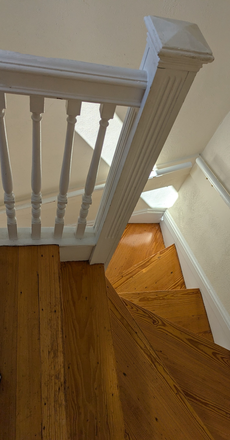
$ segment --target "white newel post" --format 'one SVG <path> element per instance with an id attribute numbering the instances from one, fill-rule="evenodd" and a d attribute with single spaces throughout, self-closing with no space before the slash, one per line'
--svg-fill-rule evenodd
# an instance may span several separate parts
<path id="1" fill-rule="evenodd" d="M 32 147 L 32 162 L 31 181 L 32 195 L 31 193 L 32 216 L 32 231 L 31 233 L 32 239 L 40 239 L 41 235 L 41 206 L 42 202 L 41 185 L 42 172 L 41 159 L 41 125 L 42 113 L 44 113 L 44 97 L 35 95 L 30 97 L 30 112 L 32 113 L 31 118 L 33 122 Z"/>
<path id="2" fill-rule="evenodd" d="M 134 110 L 130 109 L 126 117 L 110 171 L 107 180 L 101 203 L 94 227 L 97 243 L 91 255 L 90 262 L 94 264 L 99 263 L 108 263 L 131 216 L 136 204 L 161 151 L 185 98 L 197 73 L 204 63 L 210 63 L 213 59 L 213 54 L 196 24 L 181 21 L 149 16 L 145 20 L 148 32 L 146 48 L 140 68 L 147 72 L 148 81 L 147 88 L 140 107 L 136 115 Z"/>
<path id="3" fill-rule="evenodd" d="M 15 198 L 13 192 L 13 182 L 11 166 L 8 146 L 6 130 L 5 123 L 5 113 L 6 105 L 5 94 L 2 92 L 0 92 L 0 155 L 1 165 L 2 183 L 4 191 L 4 201 L 6 208 L 7 221 L 8 231 L 8 235 L 10 240 L 17 240 L 17 223 L 15 213 Z"/>
<path id="4" fill-rule="evenodd" d="M 55 238 L 61 238 L 62 236 L 64 225 L 64 219 L 67 202 L 67 193 L 69 184 L 71 169 L 72 154 L 74 138 L 75 130 L 76 119 L 79 114 L 80 116 L 81 106 L 81 101 L 71 99 L 67 101 L 67 128 L 64 152 L 61 173 L 59 185 L 59 193 L 57 203 L 57 210 L 55 222 L 54 235 Z"/>
<path id="5" fill-rule="evenodd" d="M 87 221 L 86 220 L 88 214 L 89 208 L 92 203 L 92 194 L 95 186 L 96 180 L 101 154 L 102 149 L 107 127 L 108 127 L 109 123 L 108 121 L 113 118 L 116 106 L 115 104 L 104 104 L 100 106 L 100 113 L 101 119 L 99 123 L 99 129 L 97 138 L 91 162 L 89 170 L 87 177 L 84 194 L 82 198 L 82 203 L 77 225 L 76 234 L 76 238 L 82 238 L 85 230 Z"/>

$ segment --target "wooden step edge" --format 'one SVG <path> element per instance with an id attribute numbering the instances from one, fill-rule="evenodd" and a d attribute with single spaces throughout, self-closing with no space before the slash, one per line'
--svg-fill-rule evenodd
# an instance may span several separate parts
<path id="1" fill-rule="evenodd" d="M 154 313 L 146 311 L 142 308 L 135 305 L 130 304 L 129 310 L 133 317 L 144 333 L 152 346 L 166 367 L 178 383 L 189 402 L 207 427 L 215 439 L 226 440 L 229 438 L 230 426 L 230 408 L 229 404 L 230 400 L 230 351 L 222 348 L 213 343 L 209 344 L 201 338 L 196 338 L 189 332 L 184 332 L 182 328 L 170 324 L 168 320 L 162 319 Z"/>
<path id="2" fill-rule="evenodd" d="M 214 440 L 212 436 L 207 428 L 192 407 L 185 396 L 181 389 L 160 360 L 142 331 L 130 313 L 121 300 L 113 287 L 107 279 L 106 281 L 107 289 L 110 309 L 126 329 L 126 330 L 142 350 L 145 355 L 155 367 L 159 374 L 169 387 L 186 409 L 197 426 L 202 436 L 207 439 Z M 122 307 L 122 313 L 120 310 Z"/>
<path id="3" fill-rule="evenodd" d="M 118 292 L 119 296 L 132 302 L 137 305 L 178 325 L 189 330 L 190 331 L 206 338 L 213 342 L 214 340 L 202 296 L 199 288 L 195 288 L 193 289 L 160 290 L 125 292 Z M 188 320 L 186 321 L 184 312 L 184 305 L 185 303 Z M 172 312 L 169 316 L 169 303 L 171 308 Z M 178 305 L 172 303 L 172 301 L 179 301 Z M 195 329 L 196 323 L 199 328 Z M 190 299 L 191 300 L 190 307 L 189 304 Z M 196 319 L 197 313 L 198 311 L 198 316 Z M 175 317 L 174 313 L 175 310 Z"/>
<path id="4" fill-rule="evenodd" d="M 152 321 L 155 320 L 161 321 L 161 322 L 166 324 L 169 327 L 173 328 L 173 330 L 179 338 L 179 333 L 186 335 L 187 338 L 192 338 L 196 343 L 197 350 L 199 350 L 201 345 L 203 346 L 202 353 L 208 355 L 209 349 L 213 354 L 213 350 L 215 350 L 215 353 L 221 357 L 226 357 L 227 359 L 226 364 L 230 367 L 230 350 L 227 349 L 219 345 L 214 342 L 209 341 L 209 340 L 190 331 L 174 323 L 169 320 L 158 315 L 126 299 L 121 298 L 123 303 L 125 304 L 131 315 L 132 315 L 132 309 L 138 309 L 143 312 L 150 317 Z"/>
<path id="5" fill-rule="evenodd" d="M 133 266 L 115 279 L 112 284 L 115 289 L 119 287 L 121 285 L 138 272 L 139 272 L 146 268 L 155 259 L 159 256 L 159 257 L 163 254 L 167 252 L 169 248 L 175 247 L 174 243 L 173 245 L 163 249 L 141 261 L 141 262 Z"/>
<path id="6" fill-rule="evenodd" d="M 198 288 L 190 288 L 188 289 L 184 288 L 186 289 L 170 290 L 153 290 L 145 291 L 147 290 L 141 291 L 135 291 L 135 295 L 137 293 L 141 295 L 143 294 L 144 295 L 153 294 L 160 295 L 165 293 L 165 294 L 170 292 L 172 295 L 172 296 L 180 293 L 191 292 L 200 292 L 200 289 Z M 118 295 L 121 296 L 123 295 L 130 294 L 130 292 L 125 292 L 119 292 Z"/>
<path id="7" fill-rule="evenodd" d="M 133 224 L 129 223 L 126 227 L 106 270 L 106 276 L 112 285 L 121 274 L 132 267 L 134 265 L 139 263 L 150 256 L 164 249 L 165 249 L 161 228 L 159 223 L 155 224 L 143 223 Z"/>

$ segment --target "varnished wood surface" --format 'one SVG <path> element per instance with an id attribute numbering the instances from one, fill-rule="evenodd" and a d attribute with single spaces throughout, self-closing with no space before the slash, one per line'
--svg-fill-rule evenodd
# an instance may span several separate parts
<path id="1" fill-rule="evenodd" d="M 124 414 L 127 437 L 133 440 L 162 439 L 168 440 L 203 439 L 209 439 L 213 438 L 192 408 L 177 384 L 161 362 L 142 332 L 109 282 L 108 281 L 107 286 L 110 303 L 112 330 L 117 363 L 117 368 L 118 376 L 121 392 L 121 398 Z"/>
<path id="2" fill-rule="evenodd" d="M 14 439 L 19 440 L 36 438 L 61 440 L 67 439 L 64 384 L 64 370 L 62 324 L 62 308 L 60 290 L 59 250 L 58 246 L 30 246 L 24 247 L 0 248 L 1 293 L 0 332 L 0 371 L 2 375 L 2 380 L 0 384 L 0 438 L 8 440 Z"/>
<path id="3" fill-rule="evenodd" d="M 0 311 L 0 371 L 2 378 L 0 384 L 0 438 L 5 439 L 16 439 L 16 399 L 17 377 L 17 328 L 18 304 L 17 300 L 18 296 L 17 286 L 18 282 L 17 276 L 18 254 L 13 247 L 0 247 L 0 274 L 1 278 L 0 287 L 0 296 L 1 300 Z"/>
<path id="4" fill-rule="evenodd" d="M 39 298 L 40 328 L 40 345 L 41 367 L 41 384 L 42 400 L 43 440 L 57 439 L 60 440 L 67 438 L 65 397 L 64 382 L 64 367 L 63 344 L 63 321 L 62 317 L 63 309 L 60 284 L 60 267 L 59 246 L 37 246 L 38 250 Z"/>
<path id="5" fill-rule="evenodd" d="M 124 301 L 128 308 L 161 360 L 178 383 L 192 406 L 208 428 L 215 440 L 228 440 L 230 437 L 230 352 L 219 346 L 193 334 L 166 320 L 126 300 Z"/>
<path id="6" fill-rule="evenodd" d="M 106 271 L 106 276 L 112 284 L 116 278 L 121 276 L 123 272 L 129 269 L 143 260 L 151 256 L 161 250 L 165 248 L 161 231 L 159 224 L 128 224 L 123 234 L 115 252 Z"/>
<path id="7" fill-rule="evenodd" d="M 18 248 L 19 256 L 17 272 L 15 274 L 18 281 L 17 291 L 18 313 L 17 319 L 18 323 L 17 328 L 17 380 L 16 401 L 17 427 L 15 439 L 20 440 L 24 438 L 34 438 L 39 437 L 41 430 L 41 423 L 43 423 L 42 410 L 41 373 L 40 340 L 40 312 L 39 308 L 38 263 L 38 251 L 36 246 L 30 248 L 26 247 Z"/>
<path id="8" fill-rule="evenodd" d="M 122 440 L 124 436 L 124 425 L 119 393 L 115 361 L 105 280 L 103 265 L 90 266 L 87 262 L 68 262 L 61 264 L 61 272 L 64 312 L 66 381 L 67 411 L 69 430 L 69 438 L 75 440 Z"/>
<path id="9" fill-rule="evenodd" d="M 184 289 L 186 288 L 176 250 L 175 245 L 173 245 L 165 249 L 144 260 L 122 274 L 122 276 L 118 278 L 113 282 L 113 286 L 118 293 L 123 292 L 148 291 L 155 290 L 163 290 Z"/>
<path id="10" fill-rule="evenodd" d="M 171 322 L 183 327 L 196 334 L 204 337 L 213 342 L 214 342 L 202 297 L 199 289 L 182 289 L 178 290 L 166 291 L 130 292 L 120 292 L 121 297 L 128 300 L 141 307 L 171 321 Z"/>

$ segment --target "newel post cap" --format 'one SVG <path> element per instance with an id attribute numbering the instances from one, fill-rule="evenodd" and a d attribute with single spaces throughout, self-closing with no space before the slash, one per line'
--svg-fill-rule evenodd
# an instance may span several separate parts
<path id="1" fill-rule="evenodd" d="M 178 57 L 185 57 L 201 62 L 199 64 L 208 63 L 214 60 L 212 52 L 210 48 L 197 25 L 193 23 L 172 19 L 163 18 L 154 16 L 148 16 L 144 18 L 148 32 L 148 36 L 158 52 L 159 57 L 163 56 Z"/>

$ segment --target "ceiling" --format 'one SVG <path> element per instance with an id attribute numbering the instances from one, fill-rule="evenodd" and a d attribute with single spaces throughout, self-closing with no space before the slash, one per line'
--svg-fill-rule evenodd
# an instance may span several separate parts
<path id="1" fill-rule="evenodd" d="M 125 67 L 138 68 L 145 48 L 146 32 L 143 17 L 147 15 L 154 15 L 188 21 L 197 23 L 214 54 L 215 60 L 211 65 L 205 65 L 198 74 L 158 160 L 158 164 L 163 166 L 172 162 L 182 162 L 184 158 L 198 154 L 203 150 L 219 125 L 230 109 L 230 90 L 229 86 L 230 68 L 230 61 L 225 54 L 229 52 L 230 30 L 229 22 L 230 10 L 230 3 L 225 0 L 141 0 L 41 0 L 37 2 L 29 0 L 2 0 L 0 20 L 0 49 L 48 57 L 64 58 Z M 31 124 L 28 97 L 14 97 L 8 95 L 7 128 L 14 180 L 14 190 L 17 201 L 26 206 L 30 196 L 31 148 Z M 64 145 L 66 124 L 65 104 L 62 100 L 46 100 L 42 131 L 43 135 L 43 180 L 42 187 L 43 197 L 57 194 Z M 93 151 L 81 137 L 76 135 L 75 141 L 70 189 L 74 190 L 83 188 L 87 171 Z M 186 172 L 182 171 L 171 176 L 171 180 L 167 177 L 156 178 L 147 184 L 148 189 L 172 183 L 178 190 L 186 176 Z M 80 197 L 73 199 L 70 204 L 67 223 L 72 224 L 77 220 Z M 105 162 L 101 161 L 97 184 L 105 182 L 109 167 Z M 44 221 L 47 226 L 55 214 L 54 203 L 50 203 L 50 216 L 48 203 L 44 210 Z M 19 226 L 27 225 L 29 221 L 29 209 L 19 211 Z M 1 210 L 4 195 L 0 188 L 0 227 L 5 223 L 5 215 Z M 124 118 L 124 109 L 118 108 L 117 112 L 120 118 Z M 100 202 L 100 190 L 95 197 L 95 206 Z M 93 220 L 96 211 L 94 206 L 88 219 Z M 137 209 L 142 209 L 147 205 L 141 200 Z"/>

